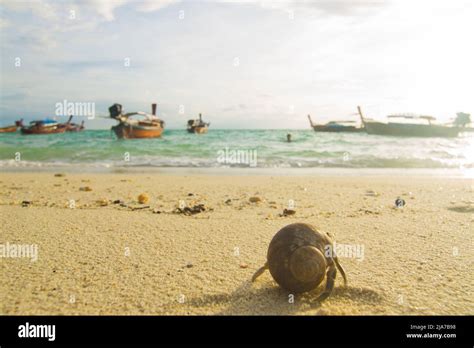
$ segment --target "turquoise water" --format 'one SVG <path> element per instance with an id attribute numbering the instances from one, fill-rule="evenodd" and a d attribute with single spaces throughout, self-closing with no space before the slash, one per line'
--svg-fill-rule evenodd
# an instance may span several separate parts
<path id="1" fill-rule="evenodd" d="M 202 135 L 189 134 L 184 130 L 166 130 L 161 138 L 151 139 L 117 140 L 109 130 L 87 130 L 82 132 L 47 135 L 0 134 L 0 167 L 28 167 L 71 166 L 104 168 L 127 167 L 227 167 L 290 168 L 337 167 L 352 168 L 474 168 L 474 133 L 466 134 L 454 139 L 399 138 L 347 133 L 317 133 L 311 130 L 217 130 L 211 128 L 208 134 Z M 286 142 L 286 133 L 292 133 L 292 143 Z"/>

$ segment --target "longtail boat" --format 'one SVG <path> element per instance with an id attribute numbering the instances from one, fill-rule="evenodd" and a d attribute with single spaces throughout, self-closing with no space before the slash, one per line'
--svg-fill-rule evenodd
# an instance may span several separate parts
<path id="1" fill-rule="evenodd" d="M 194 119 L 188 120 L 187 131 L 190 133 L 203 134 L 208 132 L 208 128 L 210 125 L 210 123 L 206 123 L 202 121 L 202 116 L 200 112 L 199 117 L 199 119 Z"/>
<path id="2" fill-rule="evenodd" d="M 65 123 L 61 124 L 54 120 L 49 119 L 41 120 L 31 121 L 29 125 L 21 127 L 21 133 L 26 135 L 39 134 L 53 134 L 62 133 L 66 132 L 70 122 L 71 118 Z"/>
<path id="3" fill-rule="evenodd" d="M 314 131 L 319 132 L 351 132 L 355 133 L 364 131 L 364 129 L 355 125 L 355 121 L 331 121 L 327 123 L 322 125 L 318 125 L 313 123 L 310 115 L 308 115 L 309 122 Z"/>
<path id="4" fill-rule="evenodd" d="M 393 122 L 384 123 L 368 119 L 363 116 L 360 106 L 358 106 L 358 112 L 365 129 L 368 134 L 394 136 L 423 137 L 457 137 L 460 131 L 460 127 L 455 127 L 444 125 L 433 124 L 432 122 L 436 120 L 436 118 L 429 116 L 420 116 L 404 114 L 393 115 L 389 115 L 388 118 L 403 119 L 409 119 L 411 123 Z M 420 122 L 428 122 L 426 123 L 418 123 Z"/>
<path id="5" fill-rule="evenodd" d="M 80 123 L 82 124 L 71 123 L 72 116 L 71 115 L 69 121 L 66 125 L 66 131 L 69 132 L 79 132 L 84 130 L 85 129 L 84 124 L 84 120 Z"/>
<path id="6" fill-rule="evenodd" d="M 22 119 L 18 121 L 15 121 L 15 125 L 14 125 L 3 127 L 0 128 L 0 133 L 9 133 L 16 132 L 19 127 L 20 129 L 23 125 L 23 119 Z"/>
<path id="7" fill-rule="evenodd" d="M 119 139 L 150 138 L 160 137 L 164 129 L 164 122 L 156 116 L 156 110 L 157 104 L 153 103 L 152 106 L 152 114 L 148 114 L 144 112 L 134 112 L 123 114 L 122 105 L 118 104 L 112 105 L 109 109 L 110 117 L 120 122 L 119 124 L 111 128 Z M 141 116 L 143 119 L 133 119 L 132 116 Z"/>

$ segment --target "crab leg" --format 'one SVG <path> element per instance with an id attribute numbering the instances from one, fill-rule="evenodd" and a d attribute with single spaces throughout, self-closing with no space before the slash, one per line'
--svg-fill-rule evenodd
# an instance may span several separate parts
<path id="1" fill-rule="evenodd" d="M 326 287 L 325 289 L 320 295 L 317 299 L 318 301 L 322 301 L 326 299 L 331 293 L 334 287 L 335 280 L 337 272 L 337 270 L 335 264 L 333 263 L 334 264 L 330 265 L 326 275 L 327 279 L 326 283 Z"/>
<path id="2" fill-rule="evenodd" d="M 258 269 L 252 277 L 251 281 L 253 282 L 262 274 L 268 269 L 268 264 L 267 262 L 259 269 Z"/>
<path id="3" fill-rule="evenodd" d="M 344 286 L 347 286 L 347 280 L 345 272 L 343 268 L 340 264 L 337 257 L 334 257 L 333 259 L 335 263 L 338 270 L 340 271 L 342 276 L 344 280 Z"/>

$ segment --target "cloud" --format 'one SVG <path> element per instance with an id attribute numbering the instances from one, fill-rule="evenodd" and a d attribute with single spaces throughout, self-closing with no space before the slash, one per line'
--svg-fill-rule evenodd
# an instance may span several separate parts
<path id="1" fill-rule="evenodd" d="M 29 94 L 24 92 L 14 92 L 16 93 L 11 93 L 1 94 L 0 97 L 3 101 L 16 101 L 25 100 L 28 96 L 29 98 Z"/>
<path id="2" fill-rule="evenodd" d="M 173 4 L 181 2 L 181 0 L 141 0 L 143 1 L 138 1 L 136 4 L 136 9 L 141 12 L 153 12 L 161 9 Z"/>
<path id="3" fill-rule="evenodd" d="M 0 18 L 0 29 L 5 30 L 15 30 L 14 35 L 8 35 L 2 46 L 19 44 L 26 48 L 37 50 L 47 50 L 59 46 L 59 41 L 62 33 L 80 31 L 90 32 L 96 29 L 102 22 L 111 22 L 116 20 L 115 13 L 118 8 L 128 5 L 137 11 L 144 12 L 154 12 L 181 0 L 144 0 L 140 1 L 132 0 L 68 0 L 64 1 L 50 0 L 0 0 L 1 9 Z M 7 16 L 12 12 L 27 16 L 19 26 L 12 26 Z"/>
<path id="4" fill-rule="evenodd" d="M 126 5 L 131 5 L 136 11 L 143 12 L 154 12 L 164 8 L 170 5 L 180 2 L 182 0 L 112 0 L 107 1 L 105 0 L 86 0 L 84 3 L 84 0 L 76 0 L 77 5 L 84 4 L 90 9 L 95 12 L 105 20 L 108 21 L 112 21 L 116 19 L 114 14 L 115 10 Z"/>
<path id="5" fill-rule="evenodd" d="M 112 1 L 94 0 L 88 0 L 83 3 L 86 8 L 97 14 L 106 21 L 111 21 L 115 20 L 114 11 L 118 8 L 127 4 L 130 0 L 116 0 Z"/>
<path id="6" fill-rule="evenodd" d="M 71 0 L 67 1 L 43 0 L 29 0 L 25 1 L 11 0 L 0 0 L 0 4 L 11 11 L 20 12 L 29 12 L 35 16 L 44 19 L 51 19 L 63 17 L 67 17 L 72 9 L 82 12 L 84 17 L 88 16 L 91 21 L 96 17 L 106 21 L 111 21 L 115 20 L 115 10 L 126 5 L 130 5 L 138 11 L 143 12 L 154 12 L 173 4 L 182 0 L 94 0 Z"/>
<path id="7" fill-rule="evenodd" d="M 305 1 L 305 3 L 308 7 L 313 8 L 327 14 L 345 16 L 358 15 L 382 8 L 388 4 L 388 1 L 374 0 L 354 0 L 350 1 L 346 0 L 323 0 L 321 1 Z"/>
<path id="8" fill-rule="evenodd" d="M 155 12 L 174 4 L 182 2 L 182 0 L 74 0 L 65 1 L 45 0 L 29 0 L 25 1 L 11 0 L 0 0 L 0 4 L 11 11 L 20 12 L 29 12 L 40 18 L 49 20 L 67 17 L 70 10 L 77 9 L 83 12 L 83 17 L 87 17 L 92 21 L 98 19 L 105 21 L 115 21 L 115 10 L 121 7 L 128 5 L 132 6 L 136 11 L 143 12 Z M 321 14 L 326 14 L 346 16 L 360 14 L 364 14 L 370 11 L 375 10 L 387 5 L 388 1 L 376 0 L 283 0 L 277 1 L 273 0 L 214 0 L 209 3 L 227 3 L 258 6 L 265 9 L 276 9 L 288 11 L 296 10 L 309 11 L 315 11 Z"/>
<path id="9" fill-rule="evenodd" d="M 26 1 L 6 0 L 1 0 L 0 3 L 1 5 L 10 10 L 17 12 L 29 12 L 38 17 L 45 19 L 51 19 L 57 17 L 57 10 L 55 6 L 52 2 L 45 0 L 30 0 Z"/>
<path id="10" fill-rule="evenodd" d="M 45 64 L 45 66 L 63 74 L 82 73 L 90 72 L 94 70 L 99 71 L 116 71 L 117 68 L 123 67 L 123 62 L 115 59 L 97 59 L 95 60 L 85 60 L 63 61 L 56 61 L 50 62 Z M 137 66 L 134 66 L 135 73 L 141 67 Z"/>
<path id="11" fill-rule="evenodd" d="M 9 44 L 17 45 L 31 48 L 35 50 L 50 49 L 58 46 L 58 44 L 51 35 L 52 32 L 41 29 L 22 29 L 17 36 L 10 38 Z"/>
<path id="12" fill-rule="evenodd" d="M 265 9 L 271 9 L 287 11 L 300 11 L 313 12 L 324 15 L 330 15 L 349 16 L 367 14 L 383 7 L 389 4 L 389 0 L 317 0 L 254 0 L 216 0 L 216 2 L 227 3 L 251 5 L 257 5 Z"/>

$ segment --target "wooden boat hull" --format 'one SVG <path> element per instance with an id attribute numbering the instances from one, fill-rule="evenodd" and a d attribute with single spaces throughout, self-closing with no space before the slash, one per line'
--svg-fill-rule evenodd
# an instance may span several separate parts
<path id="1" fill-rule="evenodd" d="M 365 129 L 368 134 L 377 135 L 393 136 L 416 137 L 457 137 L 460 131 L 459 127 L 449 127 L 437 125 L 411 124 L 397 123 L 365 122 Z"/>
<path id="2" fill-rule="evenodd" d="M 187 129 L 189 133 L 202 134 L 204 134 L 208 132 L 208 127 L 206 126 L 202 127 L 190 127 Z"/>
<path id="3" fill-rule="evenodd" d="M 62 126 L 54 127 L 38 127 L 34 126 L 32 127 L 22 127 L 21 129 L 21 133 L 25 135 L 32 135 L 51 134 L 57 134 L 66 132 L 67 127 Z"/>
<path id="4" fill-rule="evenodd" d="M 0 133 L 9 133 L 16 132 L 17 130 L 17 126 L 6 126 L 8 127 L 4 127 L 0 128 Z"/>
<path id="5" fill-rule="evenodd" d="M 68 132 L 79 132 L 84 130 L 84 127 L 79 125 L 69 125 L 66 130 Z"/>
<path id="6" fill-rule="evenodd" d="M 314 131 L 319 132 L 329 132 L 333 133 L 346 132 L 357 133 L 364 132 L 364 128 L 357 127 L 353 126 L 335 126 L 317 125 L 313 125 L 312 127 Z"/>
<path id="7" fill-rule="evenodd" d="M 159 126 L 148 126 L 132 125 L 121 123 L 118 125 L 111 128 L 119 139 L 130 139 L 151 138 L 155 138 L 160 137 L 163 131 L 163 127 Z"/>

